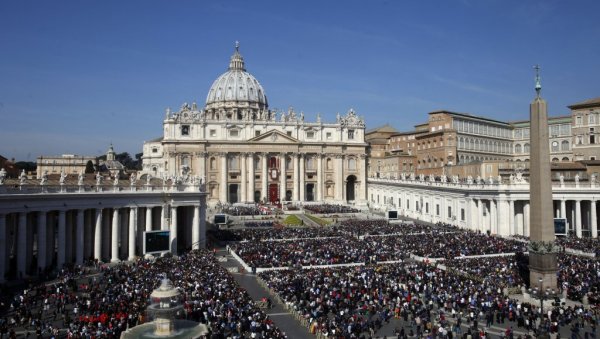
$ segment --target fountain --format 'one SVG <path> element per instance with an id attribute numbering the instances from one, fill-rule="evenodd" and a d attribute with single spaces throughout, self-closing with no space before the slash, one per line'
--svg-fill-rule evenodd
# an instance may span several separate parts
<path id="1" fill-rule="evenodd" d="M 133 327 L 122 333 L 121 339 L 146 338 L 198 338 L 208 333 L 207 326 L 189 320 L 177 319 L 182 315 L 183 307 L 179 291 L 173 286 L 169 280 L 165 278 L 161 281 L 161 285 L 153 291 L 150 297 L 151 303 L 147 309 L 147 315 L 152 321 Z"/>

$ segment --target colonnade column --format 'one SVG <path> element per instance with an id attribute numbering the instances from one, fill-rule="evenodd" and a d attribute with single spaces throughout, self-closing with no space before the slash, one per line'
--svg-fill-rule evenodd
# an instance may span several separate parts
<path id="1" fill-rule="evenodd" d="M 344 184 L 343 175 L 344 175 L 343 170 L 343 157 L 341 154 L 337 154 L 335 158 L 336 178 L 335 186 L 336 190 L 335 196 L 336 200 L 340 201 L 345 200 L 343 194 L 343 182 Z"/>
<path id="2" fill-rule="evenodd" d="M 247 190 L 248 180 L 247 176 L 248 172 L 247 165 L 247 154 L 245 153 L 240 153 L 240 160 L 241 182 L 241 189 L 239 202 L 243 202 L 247 201 Z"/>
<path id="3" fill-rule="evenodd" d="M 316 201 L 323 201 L 323 172 L 322 174 L 323 166 L 323 159 L 322 154 L 317 154 L 317 186 L 316 191 L 317 197 Z"/>
<path id="4" fill-rule="evenodd" d="M 475 200 L 473 198 L 469 198 L 468 201 L 468 221 L 467 219 L 468 224 L 468 228 L 472 230 L 474 229 L 475 225 L 476 209 L 477 209 Z"/>
<path id="5" fill-rule="evenodd" d="M 103 210 L 101 209 L 96 209 L 95 211 L 96 215 L 96 219 L 94 233 L 94 258 L 98 260 L 102 260 L 102 223 L 103 225 L 102 218 Z"/>
<path id="6" fill-rule="evenodd" d="M 135 251 L 136 237 L 137 219 L 138 211 L 138 207 L 131 207 L 129 211 L 128 240 L 128 260 L 132 260 L 135 259 Z"/>
<path id="7" fill-rule="evenodd" d="M 27 214 L 28 213 L 24 212 L 19 213 L 17 228 L 18 239 L 17 246 L 17 266 L 18 278 L 24 277 L 26 273 L 27 235 Z"/>
<path id="8" fill-rule="evenodd" d="M 148 231 L 152 231 L 152 213 L 153 207 L 149 206 L 148 206 L 144 209 L 146 209 L 145 224 L 145 230 Z"/>
<path id="9" fill-rule="evenodd" d="M 299 158 L 300 156 L 299 163 L 299 200 L 301 201 L 305 201 L 306 199 L 305 194 L 306 190 L 305 177 L 306 177 L 305 170 L 305 155 L 306 154 L 303 153 L 299 154 Z"/>
<path id="10" fill-rule="evenodd" d="M 66 257 L 66 211 L 62 210 L 59 210 L 58 223 L 58 238 L 57 269 L 61 269 L 65 263 Z"/>
<path id="11" fill-rule="evenodd" d="M 201 199 L 201 206 L 203 206 L 203 208 L 197 207 L 199 210 L 199 216 L 198 220 L 199 226 L 198 224 L 199 230 L 199 247 L 201 248 L 205 248 L 206 246 L 206 203 L 205 199 Z"/>
<path id="12" fill-rule="evenodd" d="M 118 240 L 120 230 L 119 213 L 119 208 L 113 208 L 112 224 L 111 237 L 111 262 L 119 262 L 118 252 L 119 246 Z"/>
<path id="13" fill-rule="evenodd" d="M 515 204 L 514 200 L 510 199 L 509 202 L 509 210 L 508 229 L 509 227 L 508 235 L 513 235 L 517 233 L 516 229 L 515 216 Z"/>
<path id="14" fill-rule="evenodd" d="M 38 237 L 37 244 L 37 259 L 38 269 L 43 270 L 46 268 L 47 264 L 47 228 L 47 211 L 39 211 L 37 221 L 37 233 Z M 2 235 L 2 231 L 0 228 L 0 238 Z M 0 274 L 4 273 L 0 268 Z M 0 247 L 4 248 L 3 246 L 0 242 Z"/>
<path id="15" fill-rule="evenodd" d="M 476 228 L 474 229 L 485 232 L 484 231 L 484 227 L 483 212 L 483 203 L 482 199 L 477 199 L 478 205 L 477 221 Z"/>
<path id="16" fill-rule="evenodd" d="M 170 235 L 171 253 L 173 254 L 177 254 L 177 228 L 178 230 L 177 224 L 178 220 L 177 219 L 177 207 L 175 206 L 171 206 L 171 214 L 170 231 Z"/>
<path id="17" fill-rule="evenodd" d="M 76 229 L 76 237 L 75 241 L 76 251 L 75 262 L 79 265 L 83 264 L 84 254 L 83 256 L 84 246 L 84 214 L 86 210 L 82 209 L 77 210 Z"/>
<path id="18" fill-rule="evenodd" d="M 284 201 L 286 197 L 286 154 L 281 152 L 280 157 L 280 194 L 279 199 L 280 201 Z"/>
<path id="19" fill-rule="evenodd" d="M 575 226 L 576 236 L 579 238 L 583 237 L 582 236 L 582 227 L 581 208 L 581 200 L 576 200 L 575 217 Z"/>
<path id="20" fill-rule="evenodd" d="M 591 236 L 592 238 L 596 238 L 598 237 L 597 230 L 597 219 L 596 204 L 596 200 L 591 200 Z"/>
<path id="21" fill-rule="evenodd" d="M 523 215 L 524 213 L 523 220 L 523 236 L 529 236 L 530 232 L 530 204 L 528 200 L 524 202 Z"/>
<path id="22" fill-rule="evenodd" d="M 194 205 L 194 210 L 192 224 L 192 249 L 199 249 L 200 247 L 200 238 L 199 211 L 200 208 L 197 204 L 195 207 Z"/>
<path id="23" fill-rule="evenodd" d="M 220 186 L 219 200 L 223 203 L 224 203 L 228 202 L 227 191 L 227 179 L 228 175 L 227 162 L 227 154 L 225 153 L 220 153 L 221 166 L 221 180 L 219 184 Z"/>
<path id="24" fill-rule="evenodd" d="M 490 199 L 490 233 L 493 234 L 498 234 L 498 201 L 494 199 Z"/>
<path id="25" fill-rule="evenodd" d="M 6 228 L 6 215 L 1 213 L 0 214 L 0 283 L 3 283 L 5 281 L 6 265 L 8 255 L 7 254 Z"/>
<path id="26" fill-rule="evenodd" d="M 563 218 L 567 218 L 566 213 L 566 201 L 563 197 L 563 199 L 561 199 L 560 204 L 561 213 L 560 217 Z"/>
<path id="27" fill-rule="evenodd" d="M 293 154 L 293 195 L 292 200 L 294 201 L 298 201 L 299 199 L 299 169 L 299 159 L 300 155 L 298 154 Z"/>
<path id="28" fill-rule="evenodd" d="M 248 156 L 248 163 L 249 167 L 248 168 L 249 172 L 248 179 L 248 189 L 247 196 L 246 200 L 249 202 L 254 202 L 255 180 L 255 176 L 254 157 L 253 153 L 249 153 Z"/>
<path id="29" fill-rule="evenodd" d="M 366 167 L 367 169 L 366 160 L 366 156 L 363 154 L 359 156 L 360 161 L 359 165 L 360 171 L 359 169 L 360 177 L 357 179 L 360 180 L 360 193 L 358 199 L 367 199 L 366 186 L 367 176 L 367 172 Z"/>
<path id="30" fill-rule="evenodd" d="M 265 199 L 265 201 L 268 201 L 268 191 L 267 193 L 268 187 L 268 175 L 267 171 L 268 161 L 268 153 L 262 153 L 261 164 L 261 182 L 262 180 L 261 187 L 261 199 Z"/>

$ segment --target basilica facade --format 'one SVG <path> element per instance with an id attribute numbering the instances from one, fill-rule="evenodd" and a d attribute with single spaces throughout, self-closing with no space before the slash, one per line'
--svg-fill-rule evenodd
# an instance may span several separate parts
<path id="1" fill-rule="evenodd" d="M 210 88 L 204 108 L 198 108 L 197 104 L 185 104 L 176 112 L 167 111 L 163 124 L 163 137 L 144 143 L 143 154 L 143 174 L 167 179 L 194 178 L 206 185 L 208 205 L 220 203 L 250 203 L 261 202 L 270 203 L 315 201 L 322 202 L 361 204 L 366 203 L 366 161 L 365 122 L 351 109 L 344 115 L 337 114 L 334 122 L 327 122 L 319 116 L 312 122 L 306 121 L 303 112 L 298 113 L 291 108 L 286 113 L 270 110 L 264 89 L 253 75 L 246 71 L 244 60 L 237 44 L 227 71 L 217 78 Z"/>

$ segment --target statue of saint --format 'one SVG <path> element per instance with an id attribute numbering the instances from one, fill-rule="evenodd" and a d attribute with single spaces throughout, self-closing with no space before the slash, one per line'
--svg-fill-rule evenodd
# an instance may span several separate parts
<path id="1" fill-rule="evenodd" d="M 84 173 L 85 172 L 81 171 L 78 176 L 78 185 L 81 186 L 84 184 Z"/>
<path id="2" fill-rule="evenodd" d="M 135 186 L 137 181 L 137 177 L 136 172 L 135 172 L 130 175 L 130 182 L 131 186 Z"/>
<path id="3" fill-rule="evenodd" d="M 102 185 L 103 177 L 100 173 L 101 172 L 97 172 L 96 177 L 96 185 L 98 186 Z"/>
<path id="4" fill-rule="evenodd" d="M 3 168 L 1 169 L 0 170 L 0 185 L 3 185 L 5 181 L 6 175 L 7 177 L 7 173 L 5 169 Z"/>
<path id="5" fill-rule="evenodd" d="M 66 174 L 63 169 L 63 171 L 61 171 L 59 182 L 62 186 L 63 185 L 65 184 L 67 175 Z"/>
<path id="6" fill-rule="evenodd" d="M 46 185 L 48 181 L 48 174 L 47 170 L 44 170 L 40 183 L 40 185 Z M 21 175 L 21 182 L 23 185 L 26 178 L 24 170 Z"/>

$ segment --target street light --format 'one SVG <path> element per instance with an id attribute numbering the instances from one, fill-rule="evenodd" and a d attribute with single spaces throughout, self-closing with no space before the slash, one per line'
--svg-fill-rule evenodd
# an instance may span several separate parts
<path id="1" fill-rule="evenodd" d="M 538 278 L 539 286 L 539 294 L 541 310 L 541 321 L 543 321 L 544 315 L 543 306 L 544 296 L 544 292 L 542 287 L 543 279 L 544 278 L 540 277 Z"/>

